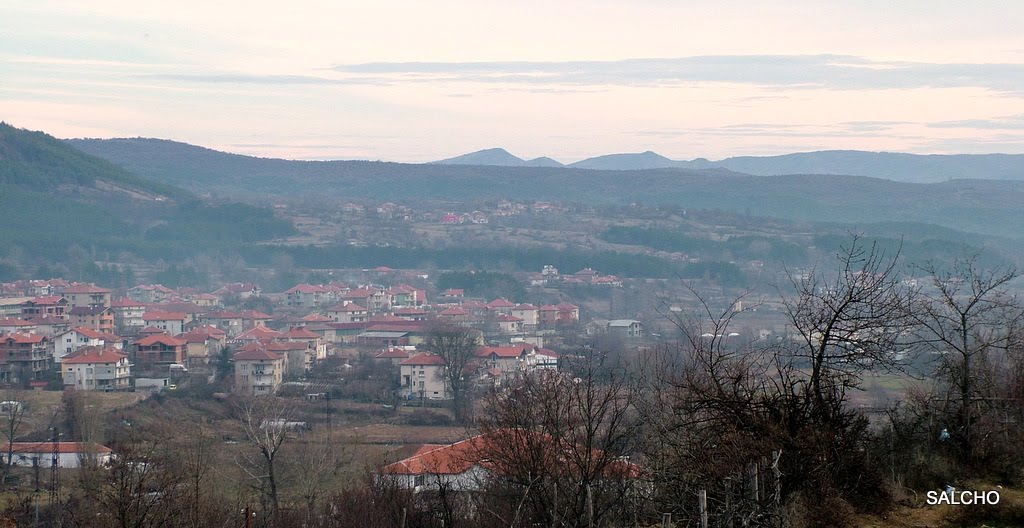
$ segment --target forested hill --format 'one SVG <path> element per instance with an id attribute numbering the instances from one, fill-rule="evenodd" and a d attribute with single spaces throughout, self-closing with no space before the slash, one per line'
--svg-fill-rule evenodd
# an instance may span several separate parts
<path id="1" fill-rule="evenodd" d="M 1024 181 L 960 180 L 929 184 L 909 183 L 860 176 L 812 175 L 754 176 L 718 169 L 589 170 L 558 167 L 515 167 L 388 163 L 361 161 L 294 161 L 241 156 L 165 140 L 143 139 L 117 139 L 109 140 L 69 140 L 69 144 L 155 180 L 181 186 L 193 191 L 267 204 L 283 199 L 340 199 L 468 201 L 497 198 L 601 204 L 662 204 L 694 209 L 714 209 L 744 214 L 800 221 L 856 223 L 875 222 L 915 222 L 978 233 L 1019 238 L 1024 231 Z"/>
<path id="2" fill-rule="evenodd" d="M 69 147 L 63 142 L 42 132 L 19 129 L 0 121 L 0 185 L 16 185 L 27 189 L 45 191 L 61 185 L 73 185 L 134 194 L 138 197 L 186 200 L 193 197 L 190 193 L 180 188 L 141 178 L 123 168 L 103 159 L 89 155 Z"/>
<path id="3" fill-rule="evenodd" d="M 114 256 L 126 252 L 143 260 L 177 259 L 206 250 L 215 250 L 289 235 L 295 232 L 291 224 L 275 217 L 271 210 L 248 205 L 204 202 L 193 193 L 172 185 L 147 179 L 105 160 L 86 154 L 47 134 L 0 124 L 0 212 L 0 259 L 13 253 L 54 262 L 66 261 L 71 247 L 90 248 L 97 260 L 117 260 Z M 100 259 L 100 252 L 111 257 Z"/>

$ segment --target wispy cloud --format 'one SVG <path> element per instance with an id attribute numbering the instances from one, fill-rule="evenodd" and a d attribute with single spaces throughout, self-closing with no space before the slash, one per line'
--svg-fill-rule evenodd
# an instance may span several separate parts
<path id="1" fill-rule="evenodd" d="M 612 61 L 573 61 L 551 62 L 529 61 L 465 62 L 378 62 L 335 66 L 334 71 L 355 76 L 366 75 L 387 76 L 395 81 L 414 82 L 445 80 L 484 83 L 591 85 L 657 85 L 693 82 L 721 82 L 797 88 L 804 87 L 844 90 L 868 89 L 981 87 L 998 91 L 1019 92 L 1024 84 L 1024 63 L 937 63 L 894 61 L 877 61 L 851 55 L 716 55 L 673 58 L 641 58 Z"/>
<path id="2" fill-rule="evenodd" d="M 970 129 L 1001 130 L 1024 130 L 1024 114 L 987 119 L 973 119 L 945 121 L 930 123 L 926 126 L 933 128 Z"/>

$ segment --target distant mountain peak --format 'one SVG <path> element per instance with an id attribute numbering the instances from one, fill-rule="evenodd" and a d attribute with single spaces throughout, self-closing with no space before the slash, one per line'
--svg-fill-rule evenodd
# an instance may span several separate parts
<path id="1" fill-rule="evenodd" d="M 513 155 L 503 148 L 497 147 L 481 150 L 458 156 L 437 161 L 433 163 L 445 165 L 477 165 L 500 166 L 522 166 L 526 164 L 525 160 Z"/>

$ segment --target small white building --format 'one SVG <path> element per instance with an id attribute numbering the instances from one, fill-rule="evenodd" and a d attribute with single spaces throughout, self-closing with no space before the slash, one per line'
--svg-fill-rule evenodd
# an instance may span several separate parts
<path id="1" fill-rule="evenodd" d="M 12 465 L 24 467 L 39 467 L 48 468 L 53 466 L 54 457 L 57 457 L 57 467 L 68 468 L 76 468 L 81 467 L 83 461 L 91 459 L 95 463 L 102 466 L 108 464 L 112 457 L 112 450 L 108 447 L 98 444 L 78 442 L 45 442 L 13 442 L 13 450 Z M 2 453 L 5 463 L 10 444 L 3 444 Z"/>

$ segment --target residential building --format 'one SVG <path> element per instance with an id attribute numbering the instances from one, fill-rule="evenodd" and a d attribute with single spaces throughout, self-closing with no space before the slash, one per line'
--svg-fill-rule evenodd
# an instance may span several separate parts
<path id="1" fill-rule="evenodd" d="M 274 395 L 282 382 L 285 366 L 284 356 L 258 347 L 252 349 L 239 351 L 234 355 L 235 377 L 235 389 L 238 393 L 248 395 Z"/>
<path id="2" fill-rule="evenodd" d="M 642 337 L 644 332 L 644 327 L 641 321 L 625 319 L 607 321 L 607 334 L 614 335 L 629 339 L 637 339 Z"/>
<path id="3" fill-rule="evenodd" d="M 140 370 L 166 367 L 171 364 L 183 364 L 187 361 L 186 340 L 178 338 L 165 334 L 156 334 L 141 338 L 135 344 L 135 363 L 139 366 Z"/>
<path id="4" fill-rule="evenodd" d="M 161 329 L 168 334 L 175 335 L 183 333 L 187 314 L 180 312 L 148 311 L 143 315 L 143 319 L 146 326 L 150 326 Z"/>
<path id="5" fill-rule="evenodd" d="M 327 310 L 327 315 L 333 322 L 348 323 L 367 321 L 368 316 L 368 310 L 362 306 L 353 302 L 332 307 Z"/>
<path id="6" fill-rule="evenodd" d="M 63 290 L 62 295 L 67 300 L 72 308 L 77 307 L 100 307 L 109 308 L 111 305 L 111 290 L 90 284 L 76 284 L 68 287 Z"/>
<path id="7" fill-rule="evenodd" d="M 126 298 L 112 301 L 111 307 L 114 317 L 114 328 L 116 332 L 122 335 L 132 335 L 142 328 L 146 326 L 143 317 L 146 311 L 146 306 L 142 303 Z"/>
<path id="8" fill-rule="evenodd" d="M 28 334 L 14 333 L 0 336 L 0 382 L 15 383 L 24 383 L 44 379 L 50 372 L 52 361 L 52 346 L 49 337 L 37 334 Z"/>
<path id="9" fill-rule="evenodd" d="M 70 309 L 70 304 L 68 300 L 59 296 L 45 296 L 34 298 L 24 302 L 21 306 L 21 315 L 23 319 L 31 319 L 46 316 L 63 319 L 67 318 L 66 312 Z"/>
<path id="10" fill-rule="evenodd" d="M 120 390 L 127 390 L 130 386 L 131 373 L 127 355 L 113 347 L 93 346 L 88 346 L 74 352 L 70 355 L 61 359 L 61 371 L 65 388 L 72 388 L 80 390 L 101 390 L 105 391 Z"/>
<path id="11" fill-rule="evenodd" d="M 427 353 L 419 353 L 399 363 L 400 368 L 401 394 L 408 399 L 421 399 L 444 400 L 451 398 L 450 391 L 444 377 L 444 363 L 441 357 L 435 354 Z"/>
<path id="12" fill-rule="evenodd" d="M 113 311 L 110 307 L 96 306 L 91 306 L 85 307 L 80 306 L 72 307 L 68 312 L 69 322 L 74 327 L 87 327 L 102 332 L 107 332 L 112 333 L 115 328 L 115 320 Z"/>

